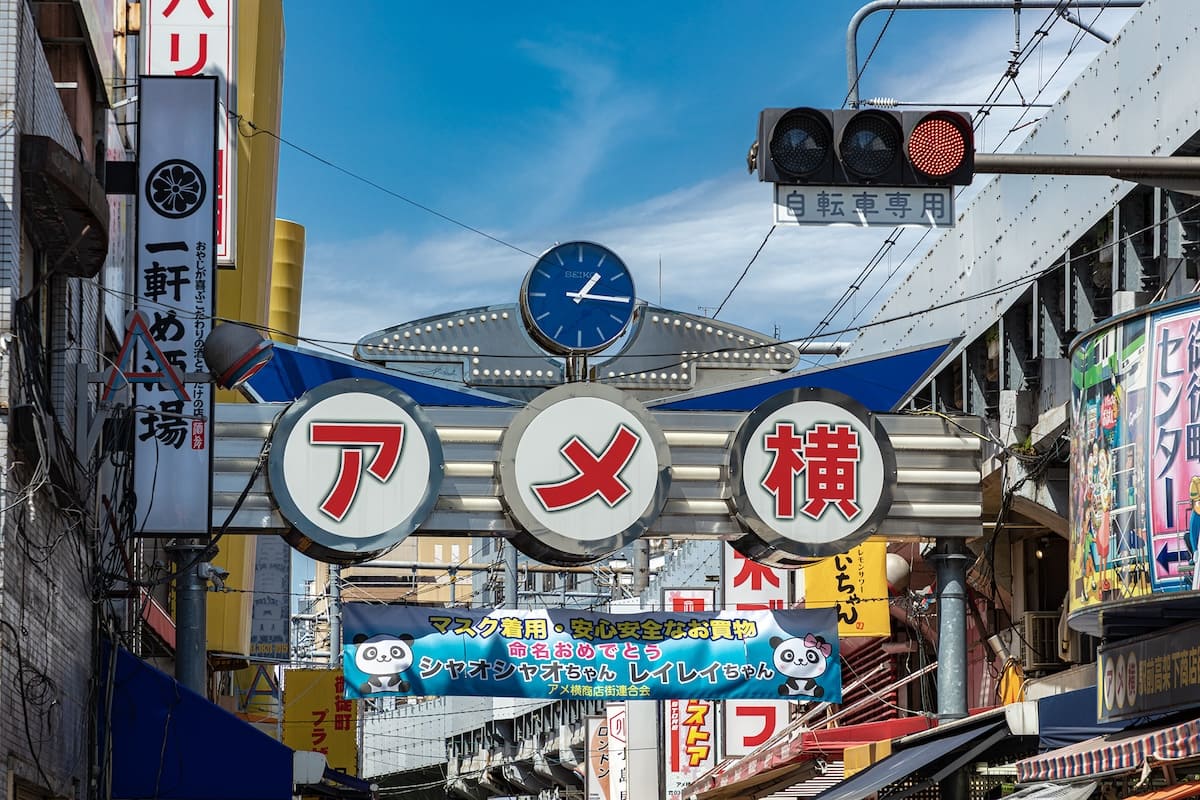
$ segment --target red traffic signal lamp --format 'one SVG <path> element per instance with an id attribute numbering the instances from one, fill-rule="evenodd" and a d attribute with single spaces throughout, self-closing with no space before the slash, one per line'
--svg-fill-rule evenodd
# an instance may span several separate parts
<path id="1" fill-rule="evenodd" d="M 760 113 L 757 147 L 752 151 L 761 181 L 790 184 L 908 186 L 942 186 L 970 184 L 974 170 L 973 130 L 970 119 L 953 111 L 826 110 L 800 107 L 789 109 L 767 109 Z"/>

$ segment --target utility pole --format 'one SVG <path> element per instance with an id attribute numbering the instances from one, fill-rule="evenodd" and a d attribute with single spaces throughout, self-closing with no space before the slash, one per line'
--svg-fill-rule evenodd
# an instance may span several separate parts
<path id="1" fill-rule="evenodd" d="M 207 590 L 205 554 L 209 545 L 205 539 L 178 539 L 169 549 L 176 563 L 176 643 L 175 676 L 181 685 L 207 697 L 206 597 Z"/>
<path id="2" fill-rule="evenodd" d="M 512 542 L 504 540 L 504 608 L 515 609 L 518 605 L 518 589 L 517 582 L 518 576 L 517 551 Z"/>
<path id="3" fill-rule="evenodd" d="M 327 607 L 330 640 L 329 645 L 329 658 L 330 666 L 336 669 L 341 667 L 342 648 L 341 643 L 341 602 L 340 565 L 330 564 L 328 572 L 328 602 Z"/>

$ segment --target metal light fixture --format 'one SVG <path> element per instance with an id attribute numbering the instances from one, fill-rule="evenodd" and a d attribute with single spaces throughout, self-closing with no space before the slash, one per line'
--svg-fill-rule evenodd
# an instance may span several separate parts
<path id="1" fill-rule="evenodd" d="M 220 388 L 231 389 L 241 385 L 269 362 L 273 356 L 273 342 L 265 338 L 254 328 L 238 323 L 225 322 L 214 326 L 204 344 L 204 355 L 215 382 Z"/>

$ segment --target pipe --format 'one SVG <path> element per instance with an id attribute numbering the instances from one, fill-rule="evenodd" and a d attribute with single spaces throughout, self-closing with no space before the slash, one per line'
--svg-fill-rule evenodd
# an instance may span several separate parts
<path id="1" fill-rule="evenodd" d="M 975 157 L 975 172 L 980 173 L 1005 174 L 1076 175 L 1105 175 L 1113 178 L 1132 181 L 1160 178 L 1200 178 L 1200 156 L 1116 156 L 1060 154 L 985 154 L 977 153 Z"/>
<path id="2" fill-rule="evenodd" d="M 1095 37 L 1107 45 L 1111 42 L 1111 38 L 1103 33 L 1098 31 L 1078 17 L 1070 13 L 1068 9 L 1064 8 L 1059 11 L 1060 17 Z"/>
<path id="3" fill-rule="evenodd" d="M 937 716 L 940 721 L 964 718 L 968 715 L 967 688 L 966 605 L 967 601 L 966 580 L 967 566 L 973 559 L 966 551 L 964 541 L 959 538 L 943 538 L 938 540 L 930 559 L 935 565 L 937 582 L 938 636 Z"/>
<path id="4" fill-rule="evenodd" d="M 859 9 L 852 18 L 847 28 L 847 103 L 850 108 L 857 108 L 859 104 L 858 86 L 860 78 L 858 67 L 857 38 L 858 29 L 867 16 L 878 11 L 887 10 L 933 10 L 1018 9 L 1058 9 L 1062 4 L 1062 0 L 873 0 Z M 1136 8 L 1141 6 L 1145 0 L 1072 0 L 1072 6 L 1078 8 Z"/>
<path id="5" fill-rule="evenodd" d="M 510 609 L 516 609 L 518 605 L 517 566 L 517 550 L 511 542 L 504 542 L 504 607 Z"/>

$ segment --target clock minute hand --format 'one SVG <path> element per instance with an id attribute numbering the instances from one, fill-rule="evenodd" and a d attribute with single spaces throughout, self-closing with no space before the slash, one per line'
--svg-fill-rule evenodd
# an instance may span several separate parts
<path id="1" fill-rule="evenodd" d="M 584 299 L 624 303 L 629 302 L 630 296 L 622 296 L 602 295 L 590 294 L 583 291 L 578 293 L 567 293 L 567 296 L 573 299 L 577 302 Z"/>
<path id="2" fill-rule="evenodd" d="M 576 304 L 580 303 L 582 299 L 589 297 L 588 293 L 590 289 L 594 287 L 602 276 L 596 271 L 588 280 L 578 293 L 565 293 L 568 297 L 573 298 Z"/>

